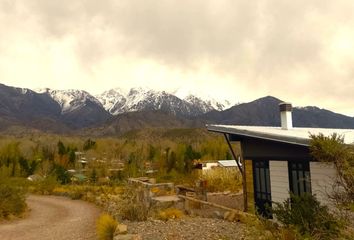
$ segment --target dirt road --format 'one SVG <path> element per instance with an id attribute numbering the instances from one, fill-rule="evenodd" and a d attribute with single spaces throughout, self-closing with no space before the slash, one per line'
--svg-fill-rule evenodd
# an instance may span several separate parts
<path id="1" fill-rule="evenodd" d="M 24 219 L 12 222 L 0 223 L 0 240 L 58 240 L 83 239 L 87 240 L 96 239 L 95 232 L 95 223 L 100 213 L 99 209 L 93 205 L 82 201 L 66 199 L 68 198 L 50 196 L 29 196 L 27 202 L 30 209 L 31 209 L 28 217 Z"/>

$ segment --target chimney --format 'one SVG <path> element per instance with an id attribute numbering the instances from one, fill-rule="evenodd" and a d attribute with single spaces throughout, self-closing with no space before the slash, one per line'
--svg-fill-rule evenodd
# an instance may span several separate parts
<path id="1" fill-rule="evenodd" d="M 286 130 L 291 129 L 293 128 L 292 119 L 292 107 L 291 103 L 290 103 L 283 102 L 279 104 L 280 113 L 281 121 L 281 129 Z"/>

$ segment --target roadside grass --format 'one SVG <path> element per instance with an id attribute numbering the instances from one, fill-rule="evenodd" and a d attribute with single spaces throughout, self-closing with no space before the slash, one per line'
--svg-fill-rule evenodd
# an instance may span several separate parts
<path id="1" fill-rule="evenodd" d="M 9 179 L 11 178 L 2 178 L 0 181 L 0 220 L 6 220 L 14 218 L 23 216 L 27 208 L 26 201 L 26 197 L 27 187 L 25 183 L 22 179 L 15 178 Z"/>
<path id="2" fill-rule="evenodd" d="M 102 214 L 97 221 L 96 227 L 97 235 L 99 240 L 112 240 L 118 224 L 119 223 L 108 214 Z"/>

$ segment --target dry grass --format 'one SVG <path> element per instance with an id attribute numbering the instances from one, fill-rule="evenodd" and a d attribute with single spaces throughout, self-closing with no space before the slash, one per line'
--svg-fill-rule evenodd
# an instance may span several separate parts
<path id="1" fill-rule="evenodd" d="M 158 212 L 157 217 L 160 220 L 166 221 L 170 219 L 178 219 L 184 216 L 183 212 L 181 210 L 174 208 L 166 208 L 168 209 L 161 210 Z"/>
<path id="2" fill-rule="evenodd" d="M 214 168 L 212 169 L 203 171 L 202 176 L 203 179 L 207 181 L 207 190 L 210 192 L 220 192 L 225 191 L 238 192 L 241 188 L 242 190 L 242 178 L 241 174 L 238 169 L 234 168 Z"/>

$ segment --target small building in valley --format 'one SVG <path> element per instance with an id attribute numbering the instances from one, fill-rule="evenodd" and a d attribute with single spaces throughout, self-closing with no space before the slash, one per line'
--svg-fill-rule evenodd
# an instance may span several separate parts
<path id="1" fill-rule="evenodd" d="M 310 142 L 310 134 L 317 135 L 321 133 L 327 137 L 335 133 L 343 136 L 346 144 L 352 144 L 354 141 L 354 129 L 334 129 L 312 128 L 301 128 L 293 127 L 292 122 L 292 106 L 288 103 L 281 103 L 280 106 L 281 127 L 247 126 L 223 125 L 207 125 L 207 129 L 210 131 L 224 134 L 231 150 L 231 143 L 234 141 L 240 142 L 242 151 L 242 167 L 239 166 L 244 178 L 245 211 L 252 212 L 258 211 L 261 214 L 269 216 L 266 205 L 272 206 L 272 202 L 282 202 L 290 197 L 289 192 L 299 195 L 306 193 L 316 194 L 318 200 L 323 203 L 328 203 L 327 195 L 331 190 L 337 176 L 336 170 L 333 164 L 318 162 L 311 157 L 309 148 Z"/>

